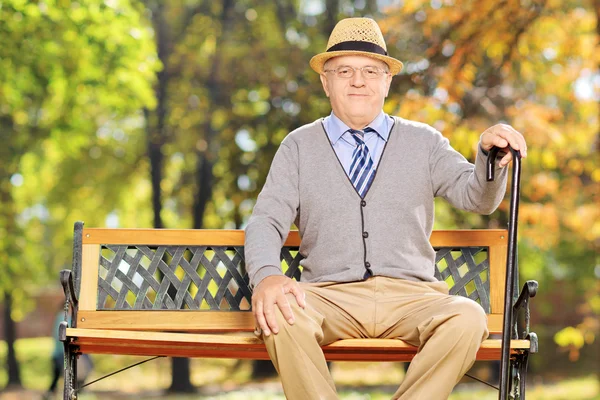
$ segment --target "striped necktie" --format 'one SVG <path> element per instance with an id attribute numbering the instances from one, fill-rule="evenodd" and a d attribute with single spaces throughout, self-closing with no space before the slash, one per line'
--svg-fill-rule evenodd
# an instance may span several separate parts
<path id="1" fill-rule="evenodd" d="M 374 178 L 375 172 L 374 164 L 364 140 L 364 132 L 376 132 L 371 128 L 365 128 L 364 131 L 350 129 L 349 131 L 356 142 L 356 147 L 353 153 L 352 158 L 351 166 L 348 174 L 351 181 L 361 198 L 364 198 Z"/>

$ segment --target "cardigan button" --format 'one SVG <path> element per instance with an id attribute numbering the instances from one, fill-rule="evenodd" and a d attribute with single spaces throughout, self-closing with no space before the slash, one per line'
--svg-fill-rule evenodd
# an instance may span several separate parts
<path id="1" fill-rule="evenodd" d="M 364 266 L 366 267 L 364 268 L 370 269 L 371 265 L 369 262 L 365 262 Z"/>
<path id="2" fill-rule="evenodd" d="M 362 238 L 368 238 L 369 235 L 368 232 L 363 232 L 362 236 L 364 237 Z"/>
<path id="3" fill-rule="evenodd" d="M 367 203 L 365 202 L 367 201 L 363 200 L 361 202 L 361 206 L 364 207 L 365 207 Z"/>

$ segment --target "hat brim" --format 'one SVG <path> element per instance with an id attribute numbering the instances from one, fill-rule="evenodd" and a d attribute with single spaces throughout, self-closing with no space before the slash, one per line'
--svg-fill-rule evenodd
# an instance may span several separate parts
<path id="1" fill-rule="evenodd" d="M 364 56 L 379 60 L 385 63 L 389 66 L 391 75 L 397 75 L 403 68 L 403 63 L 391 57 L 370 52 L 350 50 L 342 50 L 340 51 L 326 52 L 318 54 L 311 58 L 310 63 L 309 63 L 312 69 L 319 74 L 323 72 L 323 66 L 328 60 L 334 57 L 355 55 Z"/>

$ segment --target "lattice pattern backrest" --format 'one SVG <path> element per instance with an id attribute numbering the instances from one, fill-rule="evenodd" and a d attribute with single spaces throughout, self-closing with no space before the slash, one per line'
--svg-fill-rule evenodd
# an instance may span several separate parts
<path id="1" fill-rule="evenodd" d="M 134 309 L 249 310 L 251 306 L 251 292 L 248 286 L 249 282 L 244 263 L 243 247 L 211 246 L 153 246 L 102 245 L 100 255 L 97 310 L 118 309 Z M 488 313 L 490 312 L 489 291 L 489 266 L 487 248 L 469 248 L 438 248 L 436 255 L 436 277 L 447 282 L 452 294 L 459 294 L 479 302 Z M 286 275 L 299 279 L 301 272 L 300 262 L 302 258 L 296 247 L 284 247 L 281 253 L 282 267 Z"/>
<path id="2" fill-rule="evenodd" d="M 435 263 L 436 263 L 435 276 L 438 280 L 446 282 L 450 289 L 450 294 L 459 295 L 470 298 L 479 303 L 488 315 L 491 311 L 490 299 L 489 266 L 489 251 L 487 247 L 475 247 L 449 248 L 448 247 L 437 249 Z"/>

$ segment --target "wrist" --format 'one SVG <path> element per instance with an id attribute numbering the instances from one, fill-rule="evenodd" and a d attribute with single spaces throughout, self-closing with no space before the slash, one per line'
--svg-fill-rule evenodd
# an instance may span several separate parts
<path id="1" fill-rule="evenodd" d="M 255 289 L 265 278 L 272 276 L 284 276 L 281 270 L 281 268 L 273 265 L 265 265 L 256 271 L 250 278 L 250 285 L 251 289 Z"/>

